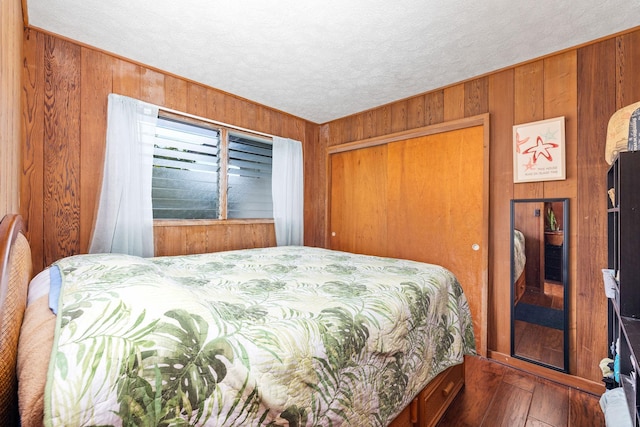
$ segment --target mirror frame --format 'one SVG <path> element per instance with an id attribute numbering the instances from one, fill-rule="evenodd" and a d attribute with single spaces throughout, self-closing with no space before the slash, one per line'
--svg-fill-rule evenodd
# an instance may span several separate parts
<path id="1" fill-rule="evenodd" d="M 512 357 L 562 372 L 569 373 L 569 260 L 570 227 L 569 202 L 569 198 L 534 198 L 530 199 L 511 199 L 510 236 L 510 257 L 511 262 L 510 269 L 510 313 L 510 336 L 511 340 L 510 347 Z M 516 281 L 514 264 L 514 249 L 515 209 L 517 203 L 544 203 L 547 202 L 562 202 L 563 206 L 562 225 L 563 234 L 562 259 L 563 307 L 563 366 L 556 366 L 545 362 L 520 355 L 515 354 L 515 286 Z"/>

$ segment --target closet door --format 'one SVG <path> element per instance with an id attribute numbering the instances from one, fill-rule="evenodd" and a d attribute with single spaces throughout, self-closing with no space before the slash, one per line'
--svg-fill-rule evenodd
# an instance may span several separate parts
<path id="1" fill-rule="evenodd" d="M 483 349 L 483 328 L 480 323 L 486 316 L 480 313 L 485 296 L 488 267 L 488 227 L 484 204 L 485 190 L 484 126 L 475 126 L 466 128 L 414 138 L 388 144 L 387 180 L 388 184 L 387 231 L 389 239 L 387 244 L 389 256 L 409 259 L 441 265 L 452 271 L 459 280 L 467 294 L 474 321 L 478 349 Z"/>
<path id="2" fill-rule="evenodd" d="M 403 258 L 441 265 L 452 271 L 461 283 L 467 296 L 473 319 L 478 352 L 485 357 L 487 347 L 488 237 L 488 117 L 465 119 L 464 123 L 449 124 L 417 130 L 408 134 L 396 134 L 330 149 L 330 174 L 329 247 L 333 249 L 375 255 Z"/>
<path id="3" fill-rule="evenodd" d="M 331 154 L 330 225 L 330 237 L 329 244 L 331 249 L 373 255 L 385 256 L 387 252 L 387 194 L 386 190 L 387 154 L 387 145 L 378 146 Z"/>
<path id="4" fill-rule="evenodd" d="M 472 127 L 388 144 L 388 217 L 393 220 L 388 222 L 388 236 L 397 236 L 388 242 L 388 252 L 391 256 L 441 264 L 468 280 L 478 281 L 466 271 L 481 271 L 479 256 L 480 251 L 472 251 L 473 245 L 482 243 L 483 156 L 482 127 Z"/>

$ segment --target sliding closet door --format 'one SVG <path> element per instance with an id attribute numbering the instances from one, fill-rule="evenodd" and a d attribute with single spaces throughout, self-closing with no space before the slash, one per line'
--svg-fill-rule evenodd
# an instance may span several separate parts
<path id="1" fill-rule="evenodd" d="M 387 241 L 387 195 L 386 191 L 387 153 L 387 145 L 378 146 L 337 153 L 331 156 L 330 233 L 330 249 L 341 250 L 357 253 L 385 256 Z"/>
<path id="2" fill-rule="evenodd" d="M 402 258 L 442 265 L 454 273 L 464 288 L 472 314 L 478 352 L 486 357 L 486 337 L 488 268 L 488 115 L 356 142 L 329 148 L 330 173 L 329 248 L 367 254 Z"/>
<path id="3" fill-rule="evenodd" d="M 394 220 L 388 221 L 388 254 L 393 257 L 404 258 L 441 265 L 452 271 L 467 292 L 478 341 L 482 339 L 482 326 L 478 324 L 484 316 L 479 315 L 487 272 L 487 254 L 488 246 L 483 204 L 485 178 L 483 126 L 475 126 L 401 141 L 388 144 L 388 202 L 387 215 Z M 478 342 L 479 349 L 486 343 Z"/>

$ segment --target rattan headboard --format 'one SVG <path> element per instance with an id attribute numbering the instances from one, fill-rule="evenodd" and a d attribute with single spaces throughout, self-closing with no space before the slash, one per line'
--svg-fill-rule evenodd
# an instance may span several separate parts
<path id="1" fill-rule="evenodd" d="M 23 233 L 23 221 L 19 215 L 11 214 L 5 216 L 0 223 L 0 426 L 19 426 L 19 417 L 17 391 L 16 365 L 19 334 L 26 306 L 28 285 L 32 275 L 32 264 L 30 247 Z"/>

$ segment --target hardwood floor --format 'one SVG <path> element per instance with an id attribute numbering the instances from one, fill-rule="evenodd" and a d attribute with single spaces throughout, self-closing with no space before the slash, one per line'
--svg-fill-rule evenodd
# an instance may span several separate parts
<path id="1" fill-rule="evenodd" d="M 527 287 L 525 292 L 522 297 L 521 301 L 525 303 L 558 309 L 563 309 L 564 292 L 563 285 L 551 282 L 544 282 L 544 287 L 543 292 L 536 292 Z"/>
<path id="2" fill-rule="evenodd" d="M 549 365 L 561 367 L 564 361 L 563 356 L 563 331 L 558 329 L 550 328 L 534 324 L 516 320 L 514 321 L 516 341 L 515 342 L 515 353 L 520 356 L 535 360 L 543 361 Z"/>
<path id="3" fill-rule="evenodd" d="M 465 368 L 465 386 L 445 414 L 438 427 L 559 427 L 605 427 L 605 422 L 599 403 L 600 397 L 553 382 L 491 360 L 478 357 L 466 357 Z"/>
<path id="4" fill-rule="evenodd" d="M 516 320 L 514 321 L 515 331 L 515 354 L 535 360 L 539 360 L 554 366 L 563 366 L 564 361 L 563 342 L 563 331 L 558 329 L 551 328 L 531 323 Z M 563 286 L 550 282 L 545 282 L 543 292 L 533 291 L 528 287 L 521 299 L 519 303 L 541 306 L 561 310 L 563 306 Z"/>

